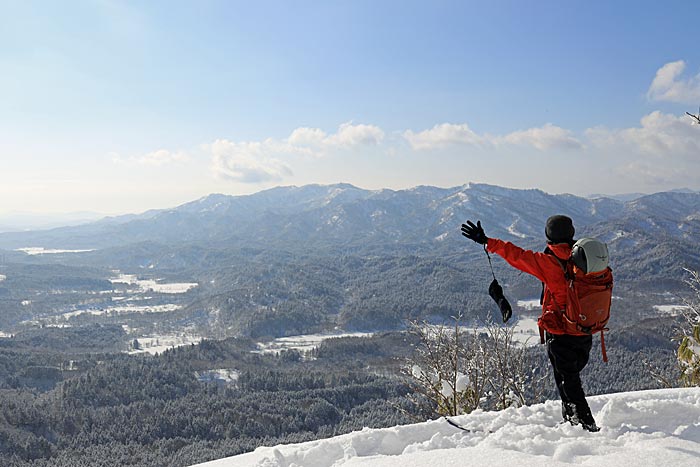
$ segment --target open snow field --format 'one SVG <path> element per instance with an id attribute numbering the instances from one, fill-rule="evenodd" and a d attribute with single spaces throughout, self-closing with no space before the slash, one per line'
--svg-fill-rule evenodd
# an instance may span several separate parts
<path id="1" fill-rule="evenodd" d="M 237 370 L 224 368 L 225 369 L 217 369 L 200 372 L 195 372 L 195 377 L 201 382 L 205 382 L 210 383 L 215 382 L 225 384 L 234 384 L 238 379 L 240 374 Z"/>
<path id="2" fill-rule="evenodd" d="M 46 249 L 42 247 L 26 247 L 17 249 L 14 251 L 20 251 L 32 256 L 36 255 L 53 254 L 75 253 L 79 253 L 95 251 L 94 249 L 81 249 L 77 250 L 61 249 Z"/>
<path id="3" fill-rule="evenodd" d="M 653 308 L 657 311 L 662 313 L 666 313 L 672 315 L 678 315 L 690 310 L 690 307 L 685 305 L 671 304 L 673 305 L 654 305 Z"/>
<path id="4" fill-rule="evenodd" d="M 127 352 L 130 354 L 143 354 L 145 353 L 153 355 L 162 353 L 169 349 L 187 345 L 197 344 L 202 341 L 202 337 L 192 334 L 182 334 L 178 335 L 157 335 L 136 337 L 139 343 L 139 349 L 132 349 Z"/>
<path id="5" fill-rule="evenodd" d="M 124 274 L 120 274 L 116 277 L 109 280 L 114 284 L 121 284 L 134 285 L 138 287 L 141 292 L 153 292 L 171 294 L 180 294 L 185 293 L 191 289 L 197 287 L 199 283 L 165 283 L 150 279 L 139 279 L 136 275 Z"/>
<path id="6" fill-rule="evenodd" d="M 520 317 L 516 323 L 515 322 L 513 337 L 516 342 L 527 345 L 534 345 L 540 343 L 539 333 L 539 329 L 537 325 L 537 319 L 533 317 Z"/>
<path id="7" fill-rule="evenodd" d="M 324 340 L 332 338 L 347 337 L 369 337 L 373 333 L 354 332 L 349 333 L 313 334 L 283 337 L 277 338 L 271 341 L 257 343 L 258 348 L 254 353 L 279 353 L 286 350 L 297 350 L 301 352 L 310 351 L 316 348 Z"/>
<path id="8" fill-rule="evenodd" d="M 61 316 L 66 319 L 81 315 L 88 314 L 95 316 L 142 313 L 163 313 L 175 311 L 183 308 L 179 305 L 171 304 L 141 306 L 130 304 L 123 306 L 114 306 L 101 308 L 77 310 L 64 313 Z"/>
<path id="9" fill-rule="evenodd" d="M 534 311 L 538 310 L 541 311 L 541 305 L 538 297 L 537 299 L 519 300 L 517 302 L 517 306 L 521 308 L 523 308 L 529 311 Z"/>
<path id="10" fill-rule="evenodd" d="M 511 466 L 530 467 L 579 465 L 609 467 L 696 467 L 700 465 L 700 388 L 669 389 L 612 394 L 590 397 L 589 402 L 598 423 L 602 428 L 599 433 L 590 433 L 578 427 L 561 424 L 560 402 L 556 401 L 495 412 L 480 411 L 453 418 L 458 424 L 475 431 L 465 432 L 454 428 L 443 419 L 416 424 L 383 429 L 368 429 L 327 439 L 295 444 L 258 448 L 253 452 L 197 465 L 201 467 L 450 467 L 464 466 L 485 467 Z"/>

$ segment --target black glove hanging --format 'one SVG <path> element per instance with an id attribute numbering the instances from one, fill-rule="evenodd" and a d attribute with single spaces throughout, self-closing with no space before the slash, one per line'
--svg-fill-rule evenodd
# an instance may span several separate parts
<path id="1" fill-rule="evenodd" d="M 493 279 L 489 287 L 489 294 L 498 306 L 501 312 L 504 324 L 512 317 L 512 308 L 510 304 L 503 294 L 503 289 L 496 279 L 491 260 L 487 247 L 488 239 L 479 221 L 475 224 L 467 219 L 466 223 L 461 225 L 461 231 L 463 235 L 473 241 L 482 245 L 487 256 Z"/>
<path id="2" fill-rule="evenodd" d="M 491 258 L 485 245 L 484 246 L 484 250 L 487 256 L 491 272 L 492 272 L 493 280 L 489 287 L 489 294 L 498 306 L 501 312 L 504 324 L 512 317 L 512 307 L 504 295 L 502 287 L 498 282 L 495 276 L 491 260 Z"/>
<path id="3" fill-rule="evenodd" d="M 503 319 L 504 324 L 509 320 L 512 315 L 512 309 L 510 304 L 503 294 L 503 290 L 501 286 L 495 278 L 494 278 L 489 287 L 489 294 L 491 297 L 497 304 L 501 312 Z"/>

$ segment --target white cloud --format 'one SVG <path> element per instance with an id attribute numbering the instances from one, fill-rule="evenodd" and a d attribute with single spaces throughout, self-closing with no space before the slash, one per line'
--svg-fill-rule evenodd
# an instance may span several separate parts
<path id="1" fill-rule="evenodd" d="M 156 167 L 162 167 L 168 165 L 183 163 L 188 162 L 190 159 L 189 155 L 182 151 L 174 152 L 164 149 L 160 149 L 140 156 L 123 157 L 116 153 L 109 153 L 114 163 L 118 164 L 134 166 L 136 165 Z"/>
<path id="2" fill-rule="evenodd" d="M 686 116 L 676 116 L 655 111 L 641 118 L 639 127 L 612 130 L 602 127 L 593 128 L 586 131 L 586 135 L 591 144 L 601 153 L 623 160 L 615 170 L 619 176 L 655 187 L 661 188 L 686 185 L 696 185 L 700 175 L 700 129 Z"/>
<path id="3" fill-rule="evenodd" d="M 680 78 L 687 64 L 682 60 L 673 62 L 667 63 L 658 70 L 654 79 L 647 93 L 648 98 L 652 100 L 691 104 L 696 104 L 700 99 L 700 74 L 696 75 L 684 80 Z"/>
<path id="4" fill-rule="evenodd" d="M 641 126 L 619 130 L 610 130 L 600 127 L 587 130 L 586 134 L 593 143 L 600 147 L 607 147 L 615 145 L 626 145 L 645 153 L 661 156 L 665 155 L 697 157 L 700 152 L 700 132 L 690 119 L 684 116 L 676 116 L 655 111 L 643 117 L 640 121 Z"/>
<path id="5" fill-rule="evenodd" d="M 290 145 L 299 146 L 319 146 L 323 144 L 327 137 L 325 132 L 317 128 L 300 127 L 293 131 L 287 140 Z"/>
<path id="6" fill-rule="evenodd" d="M 295 146 L 314 147 L 322 153 L 328 150 L 361 146 L 377 145 L 381 143 L 385 135 L 383 131 L 378 126 L 363 124 L 354 124 L 351 122 L 347 122 L 340 125 L 336 134 L 327 135 L 322 129 L 315 128 L 301 127 L 294 130 L 286 141 L 288 145 Z"/>
<path id="7" fill-rule="evenodd" d="M 431 150 L 449 146 L 468 145 L 493 146 L 507 144 L 531 146 L 539 150 L 560 149 L 578 149 L 583 146 L 581 142 L 573 136 L 571 131 L 549 124 L 539 127 L 513 132 L 504 136 L 480 135 L 471 130 L 467 124 L 456 124 L 444 123 L 435 126 L 431 129 L 416 133 L 410 130 L 404 132 L 403 135 L 414 150 Z"/>
<path id="8" fill-rule="evenodd" d="M 212 154 L 212 170 L 216 176 L 242 183 L 257 183 L 282 180 L 284 177 L 292 175 L 291 169 L 284 163 L 272 156 L 280 152 L 279 144 L 272 140 L 266 140 L 262 142 L 243 142 L 239 143 L 221 139 L 205 146 Z"/>
<path id="9" fill-rule="evenodd" d="M 339 126 L 338 131 L 329 135 L 319 128 L 301 127 L 294 130 L 287 139 L 279 140 L 270 138 L 263 141 L 237 142 L 221 139 L 203 147 L 212 155 L 212 168 L 215 176 L 243 183 L 257 183 L 280 180 L 292 175 L 292 170 L 285 160 L 295 156 L 310 157 L 321 157 L 337 150 L 380 144 L 384 137 L 384 132 L 377 126 L 347 122 Z"/>
<path id="10" fill-rule="evenodd" d="M 583 147 L 582 143 L 578 139 L 573 136 L 572 132 L 557 126 L 547 123 L 542 127 L 532 128 L 511 133 L 502 138 L 503 142 L 511 144 L 531 146 L 543 151 L 553 149 L 579 149 Z"/>
<path id="11" fill-rule="evenodd" d="M 467 124 L 458 124 L 444 123 L 435 125 L 432 129 L 426 130 L 416 133 L 409 129 L 403 133 L 404 138 L 406 139 L 414 150 L 430 150 L 455 145 L 472 145 L 484 143 L 484 138 L 472 131 Z"/>
<path id="12" fill-rule="evenodd" d="M 378 145 L 384 139 L 384 132 L 379 128 L 373 125 L 359 124 L 355 125 L 348 121 L 347 123 L 341 124 L 336 134 L 331 136 L 326 139 L 326 143 L 333 146 L 337 146 L 350 147 L 364 145 Z"/>

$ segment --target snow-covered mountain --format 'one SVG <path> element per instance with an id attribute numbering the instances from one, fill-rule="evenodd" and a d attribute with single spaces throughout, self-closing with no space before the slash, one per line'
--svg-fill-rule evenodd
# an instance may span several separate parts
<path id="1" fill-rule="evenodd" d="M 580 465 L 614 467 L 657 467 L 661 466 L 694 467 L 700 464 L 700 388 L 655 390 L 602 395 L 588 398 L 601 429 L 600 433 L 591 433 L 567 424 L 561 424 L 560 405 L 558 401 L 495 412 L 478 411 L 468 415 L 454 417 L 454 421 L 471 431 L 467 432 L 454 428 L 443 419 L 410 425 L 383 429 L 368 429 L 331 438 L 303 443 L 259 448 L 253 452 L 197 465 L 203 467 L 396 467 L 507 466 L 530 467 Z"/>
<path id="2" fill-rule="evenodd" d="M 490 235 L 512 240 L 541 239 L 546 218 L 555 212 L 570 215 L 577 225 L 604 232 L 616 229 L 622 235 L 629 230 L 662 227 L 664 234 L 688 240 L 700 230 L 700 194 L 671 192 L 645 196 L 626 202 L 604 197 L 592 199 L 565 194 L 553 195 L 536 189 L 524 190 L 471 183 L 451 188 L 421 186 L 405 190 L 364 190 L 347 184 L 280 187 L 245 196 L 213 195 L 170 209 L 108 219 L 83 226 L 60 228 L 47 231 L 0 234 L 0 248 L 10 249 L 31 246 L 67 249 L 97 249 L 122 246 L 140 242 L 155 242 L 169 244 L 193 243 L 232 246 L 258 246 L 284 248 L 301 245 L 308 247 L 401 244 L 406 246 L 427 245 L 432 249 L 456 241 L 460 236 L 458 226 L 467 219 L 480 219 Z"/>
<path id="3" fill-rule="evenodd" d="M 454 316 L 458 308 L 468 316 L 475 316 L 490 303 L 482 284 L 488 267 L 481 249 L 462 238 L 459 227 L 466 219 L 481 220 L 488 236 L 510 240 L 525 248 L 543 249 L 545 220 L 555 212 L 573 217 L 579 237 L 595 235 L 608 243 L 616 279 L 616 295 L 637 300 L 624 302 L 628 312 L 645 317 L 656 312 L 651 306 L 663 304 L 655 294 L 684 292 L 683 269 L 700 270 L 700 194 L 668 192 L 649 195 L 627 202 L 606 198 L 589 199 L 566 194 L 552 195 L 536 189 L 523 190 L 471 183 L 451 188 L 420 186 L 404 190 L 365 190 L 347 184 L 280 187 L 245 196 L 211 195 L 172 209 L 107 219 L 86 225 L 42 231 L 0 234 L 0 250 L 35 249 L 82 252 L 32 258 L 19 251 L 0 251 L 0 256 L 9 262 L 62 263 L 77 267 L 90 267 L 175 274 L 200 284 L 195 298 L 177 317 L 207 328 L 227 326 L 232 334 L 280 336 L 316 332 L 337 326 L 355 330 L 394 329 L 411 314 L 429 318 Z M 508 269 L 499 273 L 509 292 L 519 299 L 530 299 L 539 295 L 539 284 Z"/>

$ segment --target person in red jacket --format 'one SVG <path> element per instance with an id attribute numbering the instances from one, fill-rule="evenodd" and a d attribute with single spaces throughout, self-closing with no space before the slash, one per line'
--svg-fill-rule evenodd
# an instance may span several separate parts
<path id="1" fill-rule="evenodd" d="M 580 373 L 588 362 L 592 343 L 592 336 L 567 334 L 561 321 L 562 311 L 566 305 L 567 287 L 564 265 L 571 255 L 575 231 L 572 219 L 563 215 L 554 215 L 547 220 L 545 228 L 547 247 L 543 253 L 523 249 L 509 242 L 487 237 L 479 220 L 476 225 L 469 221 L 461 226 L 462 234 L 477 243 L 484 245 L 487 251 L 497 254 L 512 266 L 537 278 L 544 284 L 542 299 L 542 314 L 538 321 L 539 328 L 544 329 L 548 355 L 552 366 L 556 383 L 562 402 L 562 417 L 574 426 L 580 424 L 588 431 L 599 431 L 585 397 L 580 377 Z"/>

